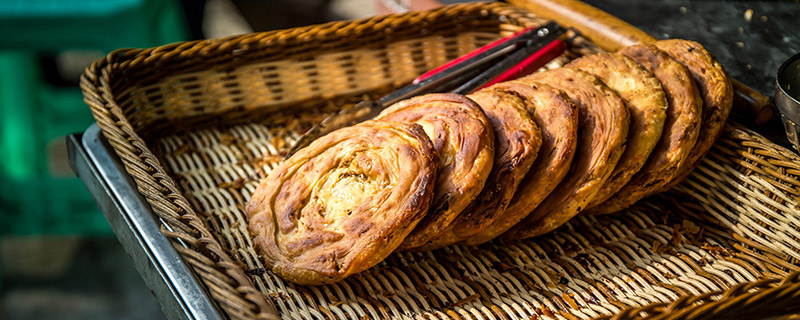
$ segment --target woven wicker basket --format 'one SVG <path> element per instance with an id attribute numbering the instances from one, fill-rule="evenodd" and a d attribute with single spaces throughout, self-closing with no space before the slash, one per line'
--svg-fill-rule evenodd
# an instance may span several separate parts
<path id="1" fill-rule="evenodd" d="M 434 252 L 396 253 L 377 266 L 335 285 L 307 287 L 287 283 L 266 270 L 252 246 L 242 211 L 258 182 L 282 159 L 281 155 L 303 131 L 333 111 L 400 86 L 417 75 L 503 35 L 544 21 L 508 5 L 473 3 L 427 11 L 203 41 L 179 43 L 156 48 L 118 50 L 88 67 L 80 85 L 101 129 L 163 224 L 163 232 L 206 286 L 224 314 L 233 319 L 274 318 L 323 319 L 415 318 L 419 319 L 640 318 L 673 318 L 756 317 L 800 311 L 800 180 L 800 157 L 744 128 L 732 123 L 696 172 L 672 191 L 643 201 L 627 211 L 608 216 L 579 217 L 546 237 L 518 242 L 493 242 L 477 247 L 452 246 Z M 579 55 L 600 50 L 579 36 L 572 35 L 569 52 L 548 66 L 553 68 Z"/>

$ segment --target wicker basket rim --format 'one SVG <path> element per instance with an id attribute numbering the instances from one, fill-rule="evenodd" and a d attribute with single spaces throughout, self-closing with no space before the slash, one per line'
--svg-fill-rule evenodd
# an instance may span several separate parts
<path id="1" fill-rule="evenodd" d="M 482 10 L 495 12 L 503 10 L 523 15 L 519 10 L 500 3 L 471 3 L 453 5 L 429 11 L 414 12 L 403 15 L 389 15 L 354 21 L 330 23 L 285 30 L 280 30 L 216 39 L 175 43 L 153 48 L 116 50 L 89 66 L 81 78 L 84 100 L 90 107 L 101 130 L 125 165 L 126 170 L 134 179 L 139 190 L 156 212 L 171 211 L 181 220 L 166 219 L 164 223 L 177 225 L 176 231 L 163 233 L 177 246 L 177 240 L 188 240 L 204 245 L 200 250 L 179 250 L 184 259 L 209 263 L 216 272 L 214 276 L 200 275 L 210 282 L 218 284 L 231 292 L 226 298 L 234 298 L 233 304 L 249 309 L 260 318 L 270 318 L 276 316 L 274 306 L 252 284 L 245 273 L 214 238 L 181 193 L 176 183 L 166 172 L 147 144 L 133 128 L 132 124 L 115 100 L 113 85 L 122 72 L 137 66 L 146 66 L 156 62 L 167 63 L 174 60 L 234 51 L 238 49 L 295 41 L 312 41 L 368 28 L 386 28 L 400 17 L 413 20 L 438 15 L 451 15 L 466 11 Z M 650 314 L 675 314 L 696 316 L 709 313 L 722 314 L 732 310 L 751 308 L 767 301 L 797 301 L 800 290 L 800 273 L 794 272 L 784 279 L 778 280 L 772 279 L 730 288 L 724 292 L 717 292 L 699 297 L 685 297 L 668 305 L 656 304 L 638 308 L 629 308 L 613 317 L 619 319 L 638 316 L 641 311 Z M 800 163 L 800 158 L 745 128 L 736 126 L 738 130 L 764 145 L 766 149 L 774 150 L 779 159 L 791 163 Z M 768 288 L 760 291 L 750 290 L 754 288 Z M 698 300 L 706 303 L 697 304 Z"/>

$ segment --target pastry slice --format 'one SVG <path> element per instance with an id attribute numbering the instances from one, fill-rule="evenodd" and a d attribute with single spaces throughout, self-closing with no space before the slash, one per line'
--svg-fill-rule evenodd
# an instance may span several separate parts
<path id="1" fill-rule="evenodd" d="M 654 75 L 659 81 L 666 95 L 668 103 L 665 126 L 661 138 L 642 169 L 621 189 L 606 201 L 590 209 L 587 213 L 594 214 L 603 214 L 615 212 L 626 208 L 641 199 L 657 192 L 668 183 L 675 179 L 678 170 L 689 156 L 696 142 L 701 125 L 702 115 L 702 99 L 689 71 L 681 64 L 662 51 L 652 45 L 634 45 L 621 49 L 620 53 L 635 61 Z"/>
<path id="2" fill-rule="evenodd" d="M 460 243 L 468 245 L 476 245 L 484 243 L 500 235 L 515 225 L 537 207 L 564 178 L 570 166 L 576 149 L 578 128 L 578 112 L 575 105 L 564 92 L 543 84 L 516 82 L 506 82 L 493 85 L 491 89 L 519 96 L 523 100 L 528 111 L 541 130 L 542 142 L 536 160 L 518 186 L 510 202 L 503 212 L 487 227 L 479 233 L 464 240 Z"/>
<path id="3" fill-rule="evenodd" d="M 689 71 L 699 90 L 703 101 L 702 116 L 702 123 L 696 143 L 685 162 L 679 169 L 675 179 L 663 187 L 659 191 L 667 190 L 685 178 L 700 162 L 713 145 L 722 132 L 732 107 L 733 97 L 733 88 L 730 80 L 720 64 L 698 42 L 676 39 L 656 41 L 655 46 L 685 66 Z"/>
<path id="4" fill-rule="evenodd" d="M 249 201 L 246 212 L 250 231 L 255 245 L 269 268 L 284 279 L 300 284 L 321 284 L 337 282 L 350 275 L 374 266 L 395 250 L 426 213 L 433 197 L 438 160 L 432 143 L 420 125 L 385 121 L 368 121 L 358 125 L 337 130 L 316 140 L 276 167 L 259 185 Z"/>
<path id="5" fill-rule="evenodd" d="M 565 178 L 536 209 L 518 224 L 505 233 L 504 237 L 519 239 L 537 236 L 553 230 L 581 212 L 597 193 L 610 175 L 624 151 L 630 122 L 628 111 L 620 97 L 591 74 L 572 68 L 558 68 L 524 77 L 520 80 L 537 84 L 543 83 L 564 91 L 577 106 L 579 114 L 579 121 L 577 149 L 571 166 Z"/>
<path id="6" fill-rule="evenodd" d="M 579 58 L 566 65 L 588 72 L 595 76 L 620 96 L 628 109 L 630 117 L 630 125 L 626 149 L 609 178 L 586 208 L 590 208 L 608 199 L 626 184 L 644 165 L 650 154 L 661 138 L 666 116 L 667 101 L 660 83 L 652 74 L 637 63 L 621 54 L 595 54 Z"/>
<path id="7" fill-rule="evenodd" d="M 483 111 L 475 102 L 462 95 L 448 93 L 419 96 L 396 103 L 382 112 L 376 119 L 420 124 L 431 140 L 438 155 L 439 171 L 435 187 L 433 204 L 419 225 L 407 236 L 400 249 L 404 250 L 416 248 L 426 244 L 432 239 L 441 234 L 453 221 L 480 193 L 492 168 L 494 156 L 494 136 L 492 127 Z"/>
<path id="8" fill-rule="evenodd" d="M 499 214 L 505 210 L 522 179 L 528 172 L 537 157 L 541 144 L 541 132 L 529 113 L 524 101 L 517 95 L 491 89 L 484 89 L 467 96 L 482 107 L 494 130 L 495 142 L 494 164 L 482 191 L 474 201 L 439 235 L 417 249 L 430 250 L 453 244 L 478 233 L 497 220 Z"/>

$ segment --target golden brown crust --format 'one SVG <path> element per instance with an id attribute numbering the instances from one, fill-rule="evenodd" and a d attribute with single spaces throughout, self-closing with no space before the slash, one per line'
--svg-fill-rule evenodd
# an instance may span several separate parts
<path id="1" fill-rule="evenodd" d="M 603 84 L 600 80 L 588 73 L 572 68 L 560 68 L 520 78 L 524 81 L 532 81 L 536 83 L 544 83 L 564 91 L 579 108 L 579 137 L 576 153 L 571 167 L 565 178 L 535 210 L 522 221 L 503 235 L 508 238 L 519 239 L 540 235 L 553 230 L 580 212 L 594 196 L 609 177 L 624 150 L 630 120 L 627 110 L 619 96 Z"/>
<path id="2" fill-rule="evenodd" d="M 681 64 L 662 51 L 652 45 L 634 45 L 622 49 L 620 53 L 632 59 L 654 74 L 661 84 L 666 94 L 668 103 L 667 114 L 664 130 L 661 139 L 651 154 L 643 168 L 626 185 L 610 198 L 601 204 L 588 210 L 592 214 L 602 214 L 615 212 L 628 207 L 637 201 L 656 192 L 674 179 L 680 166 L 685 162 L 696 142 L 702 117 L 702 99 L 689 71 Z"/>
<path id="3" fill-rule="evenodd" d="M 431 202 L 436 175 L 437 161 L 433 146 L 420 125 L 383 121 L 369 121 L 359 125 L 340 129 L 318 139 L 279 165 L 261 182 L 248 203 L 247 212 L 249 226 L 255 245 L 272 271 L 287 280 L 301 284 L 321 284 L 339 281 L 350 275 L 364 270 L 380 262 L 394 250 L 423 217 Z"/>
<path id="4" fill-rule="evenodd" d="M 478 233 L 494 222 L 505 209 L 515 192 L 519 183 L 528 172 L 535 160 L 541 145 L 541 132 L 528 111 L 523 100 L 518 96 L 488 88 L 467 96 L 481 106 L 489 120 L 494 131 L 495 141 L 494 164 L 482 191 L 475 200 L 440 234 L 417 250 L 431 250 L 453 244 Z"/>
<path id="5" fill-rule="evenodd" d="M 626 149 L 609 178 L 586 208 L 590 208 L 608 199 L 626 184 L 644 165 L 651 152 L 661 138 L 666 116 L 667 101 L 659 81 L 648 71 L 632 60 L 620 54 L 596 54 L 579 58 L 566 65 L 576 68 L 594 75 L 620 96 L 628 109 L 630 117 L 630 125 Z"/>
<path id="6" fill-rule="evenodd" d="M 455 94 L 429 94 L 401 101 L 384 110 L 376 119 L 416 123 L 421 125 L 434 144 L 439 160 L 439 173 L 436 183 L 433 202 L 428 212 L 420 223 L 406 238 L 399 248 L 403 250 L 415 248 L 423 245 L 438 235 L 472 202 L 482 189 L 493 164 L 494 154 L 494 137 L 492 128 L 484 113 L 475 102 L 461 95 Z"/>
<path id="7" fill-rule="evenodd" d="M 542 143 L 535 161 L 528 172 L 518 186 L 511 201 L 503 212 L 496 218 L 494 222 L 479 233 L 461 242 L 466 245 L 476 245 L 484 243 L 500 235 L 515 225 L 537 207 L 563 179 L 569 168 L 576 150 L 578 126 L 578 112 L 576 106 L 565 93 L 548 85 L 518 82 L 505 82 L 494 85 L 492 89 L 517 95 L 523 99 L 528 111 L 541 130 Z"/>
<path id="8" fill-rule="evenodd" d="M 685 178 L 700 162 L 723 131 L 726 122 L 732 108 L 733 96 L 733 90 L 731 82 L 721 65 L 697 42 L 677 39 L 661 40 L 655 43 L 656 47 L 665 52 L 682 64 L 687 67 L 700 92 L 703 101 L 702 122 L 696 143 L 685 162 L 679 168 L 675 179 L 663 187 L 660 191 L 667 190 Z"/>

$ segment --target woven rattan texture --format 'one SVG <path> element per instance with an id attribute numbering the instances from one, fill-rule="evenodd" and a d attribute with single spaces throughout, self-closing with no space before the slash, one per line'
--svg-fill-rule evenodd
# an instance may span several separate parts
<path id="1" fill-rule="evenodd" d="M 259 179 L 267 175 L 298 135 L 329 113 L 368 97 L 376 97 L 433 67 L 500 36 L 544 21 L 502 4 L 477 4 L 453 6 L 431 11 L 249 35 L 234 38 L 175 44 L 157 48 L 116 51 L 88 68 L 81 81 L 85 96 L 102 130 L 164 225 L 163 231 L 205 285 L 226 316 L 236 319 L 274 318 L 272 303 L 282 317 L 292 319 L 410 318 L 429 319 L 495 319 L 618 317 L 703 318 L 746 314 L 743 310 L 762 315 L 783 312 L 798 301 L 800 254 L 798 208 L 800 158 L 741 127 L 730 125 L 714 149 L 693 175 L 669 193 L 644 201 L 624 213 L 600 217 L 580 217 L 544 238 L 519 242 L 496 242 L 477 247 L 455 246 L 432 252 L 394 254 L 380 265 L 338 284 L 316 287 L 295 286 L 272 275 L 261 263 L 253 249 L 242 210 Z M 598 50 L 578 36 L 571 41 L 570 52 L 550 66 L 556 66 L 575 56 Z"/>
<path id="2" fill-rule="evenodd" d="M 451 247 L 426 253 L 397 253 L 378 266 L 338 284 L 319 287 L 296 286 L 272 275 L 260 261 L 252 246 L 244 217 L 244 206 L 259 182 L 281 158 L 281 146 L 290 146 L 293 134 L 280 127 L 263 124 L 247 124 L 224 129 L 198 130 L 161 139 L 157 148 L 187 197 L 236 259 L 245 262 L 247 270 L 260 290 L 272 297 L 283 317 L 299 319 L 395 318 L 458 319 L 528 318 L 533 315 L 542 317 L 589 318 L 620 313 L 625 308 L 653 304 L 665 305 L 682 298 L 720 292 L 735 286 L 756 283 L 766 287 L 800 268 L 791 258 L 798 255 L 797 216 L 792 215 L 799 205 L 796 198 L 781 190 L 786 181 L 764 179 L 760 174 L 739 171 L 744 167 L 724 157 L 757 139 L 739 127 L 728 127 L 727 134 L 691 177 L 673 192 L 644 202 L 632 209 L 618 215 L 580 217 L 552 234 L 537 239 L 518 242 L 497 242 L 477 247 Z"/>

